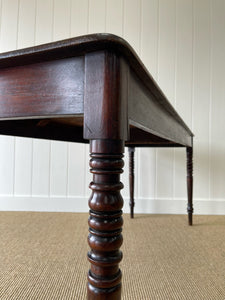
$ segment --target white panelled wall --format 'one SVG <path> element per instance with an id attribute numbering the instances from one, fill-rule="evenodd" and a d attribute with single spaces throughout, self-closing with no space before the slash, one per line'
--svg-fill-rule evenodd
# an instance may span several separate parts
<path id="1" fill-rule="evenodd" d="M 0 0 L 0 52 L 3 52 L 90 33 L 103 32 L 113 33 L 123 37 L 133 46 L 174 107 L 194 133 L 194 204 L 196 213 L 205 214 L 225 214 L 225 34 L 225 0 Z M 0 210 L 80 211 L 88 211 L 87 199 L 90 193 L 88 186 L 91 179 L 89 172 L 89 150 L 87 145 L 0 136 Z M 135 174 L 135 196 L 136 202 L 135 211 L 145 213 L 186 213 L 186 164 L 185 149 L 145 149 L 136 149 Z M 122 177 L 125 187 L 123 191 L 125 202 L 124 211 L 129 212 L 128 199 L 129 194 L 128 183 L 128 159 L 126 151 L 125 160 L 125 171 Z"/>

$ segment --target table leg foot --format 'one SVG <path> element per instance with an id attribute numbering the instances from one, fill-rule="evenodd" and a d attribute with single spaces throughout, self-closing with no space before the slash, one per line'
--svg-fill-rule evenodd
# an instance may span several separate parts
<path id="1" fill-rule="evenodd" d="M 121 299 L 121 284 L 113 288 L 105 289 L 100 289 L 95 287 L 88 283 L 88 300 L 96 299 L 101 300 L 114 300 Z"/>
<path id="2" fill-rule="evenodd" d="M 92 192 L 89 202 L 90 211 L 89 224 L 89 233 L 88 242 L 91 249 L 88 253 L 88 259 L 91 265 L 88 275 L 88 299 L 91 300 L 121 300 L 121 279 L 122 275 L 119 267 L 119 263 L 122 258 L 122 253 L 119 248 L 122 244 L 122 227 L 123 221 L 122 214 L 123 200 L 120 191 L 124 186 L 120 181 L 120 174 L 122 173 L 124 144 L 123 141 L 109 140 L 93 140 L 90 142 L 91 156 L 90 165 L 93 176 L 93 180 L 90 184 Z"/>
<path id="3" fill-rule="evenodd" d="M 188 224 L 191 225 L 192 225 L 193 221 L 192 222 L 193 216 L 193 174 L 193 149 L 192 147 L 188 147 L 186 148 L 187 160 L 187 184 L 188 202 L 187 210 L 188 214 Z"/>
<path id="4" fill-rule="evenodd" d="M 191 227 L 193 223 L 193 219 L 192 221 L 193 218 L 193 216 L 192 212 L 190 213 L 189 211 L 188 214 L 188 223 Z"/>
<path id="5" fill-rule="evenodd" d="M 134 207 L 135 203 L 134 198 L 134 157 L 135 149 L 134 147 L 130 147 L 128 148 L 129 154 L 129 179 L 130 197 L 130 203 L 129 201 L 130 207 L 130 217 L 133 218 L 134 216 Z"/>

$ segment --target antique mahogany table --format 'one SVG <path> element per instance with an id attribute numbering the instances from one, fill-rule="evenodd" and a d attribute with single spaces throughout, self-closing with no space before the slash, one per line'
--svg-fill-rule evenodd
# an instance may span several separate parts
<path id="1" fill-rule="evenodd" d="M 66 141 L 90 143 L 90 164 L 93 181 L 89 184 L 92 191 L 89 202 L 90 209 L 88 242 L 91 249 L 87 256 L 92 266 L 88 273 L 88 299 L 121 299 L 121 273 L 119 266 L 122 256 L 120 249 L 122 242 L 122 213 L 123 201 L 120 192 L 124 185 L 120 182 L 120 175 L 123 171 L 123 159 L 124 146 L 161 146 L 186 147 L 188 156 L 188 203 L 189 221 L 191 225 L 192 205 L 192 143 L 193 135 L 171 105 L 128 43 L 116 36 L 108 34 L 94 34 L 1 54 L 0 59 L 0 134 Z"/>

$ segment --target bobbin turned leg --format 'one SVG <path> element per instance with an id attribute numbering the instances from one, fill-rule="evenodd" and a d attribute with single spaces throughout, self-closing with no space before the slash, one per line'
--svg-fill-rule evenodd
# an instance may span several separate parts
<path id="1" fill-rule="evenodd" d="M 129 201 L 130 209 L 130 217 L 133 218 L 134 216 L 134 204 L 135 206 L 134 197 L 134 157 L 135 149 L 134 147 L 130 147 L 128 148 L 129 156 L 129 179 L 130 197 L 130 203 Z"/>
<path id="2" fill-rule="evenodd" d="M 187 160 L 187 184 L 188 202 L 187 210 L 188 214 L 188 221 L 189 225 L 192 225 L 193 204 L 193 166 L 193 149 L 192 147 L 188 147 L 186 148 Z"/>
<path id="3" fill-rule="evenodd" d="M 90 161 L 91 172 L 93 175 L 93 180 L 90 184 L 92 192 L 89 202 L 90 211 L 89 224 L 89 233 L 88 241 L 91 249 L 88 253 L 88 259 L 91 265 L 88 275 L 88 300 L 117 300 L 121 299 L 121 272 L 119 268 L 119 263 L 122 258 L 122 253 L 119 249 L 122 244 L 122 233 L 121 235 L 123 221 L 122 216 L 122 212 L 123 200 L 120 191 L 124 186 L 120 181 L 120 175 L 124 164 L 122 159 L 124 150 L 124 145 L 123 141 L 111 140 L 92 140 L 90 143 L 91 160 Z"/>

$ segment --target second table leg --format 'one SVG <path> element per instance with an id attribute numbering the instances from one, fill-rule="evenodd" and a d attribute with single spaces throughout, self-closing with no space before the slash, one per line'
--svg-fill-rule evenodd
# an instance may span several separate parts
<path id="1" fill-rule="evenodd" d="M 132 219 L 134 216 L 134 204 L 135 206 L 134 197 L 134 157 L 135 149 L 134 147 L 130 147 L 128 148 L 129 154 L 129 179 L 130 197 L 130 203 L 129 201 L 130 207 L 130 215 Z"/>
<path id="2" fill-rule="evenodd" d="M 192 219 L 193 217 L 193 149 L 192 147 L 188 147 L 186 148 L 187 160 L 187 184 L 188 202 L 187 210 L 188 214 L 188 221 L 189 225 L 192 225 L 193 221 Z"/>

